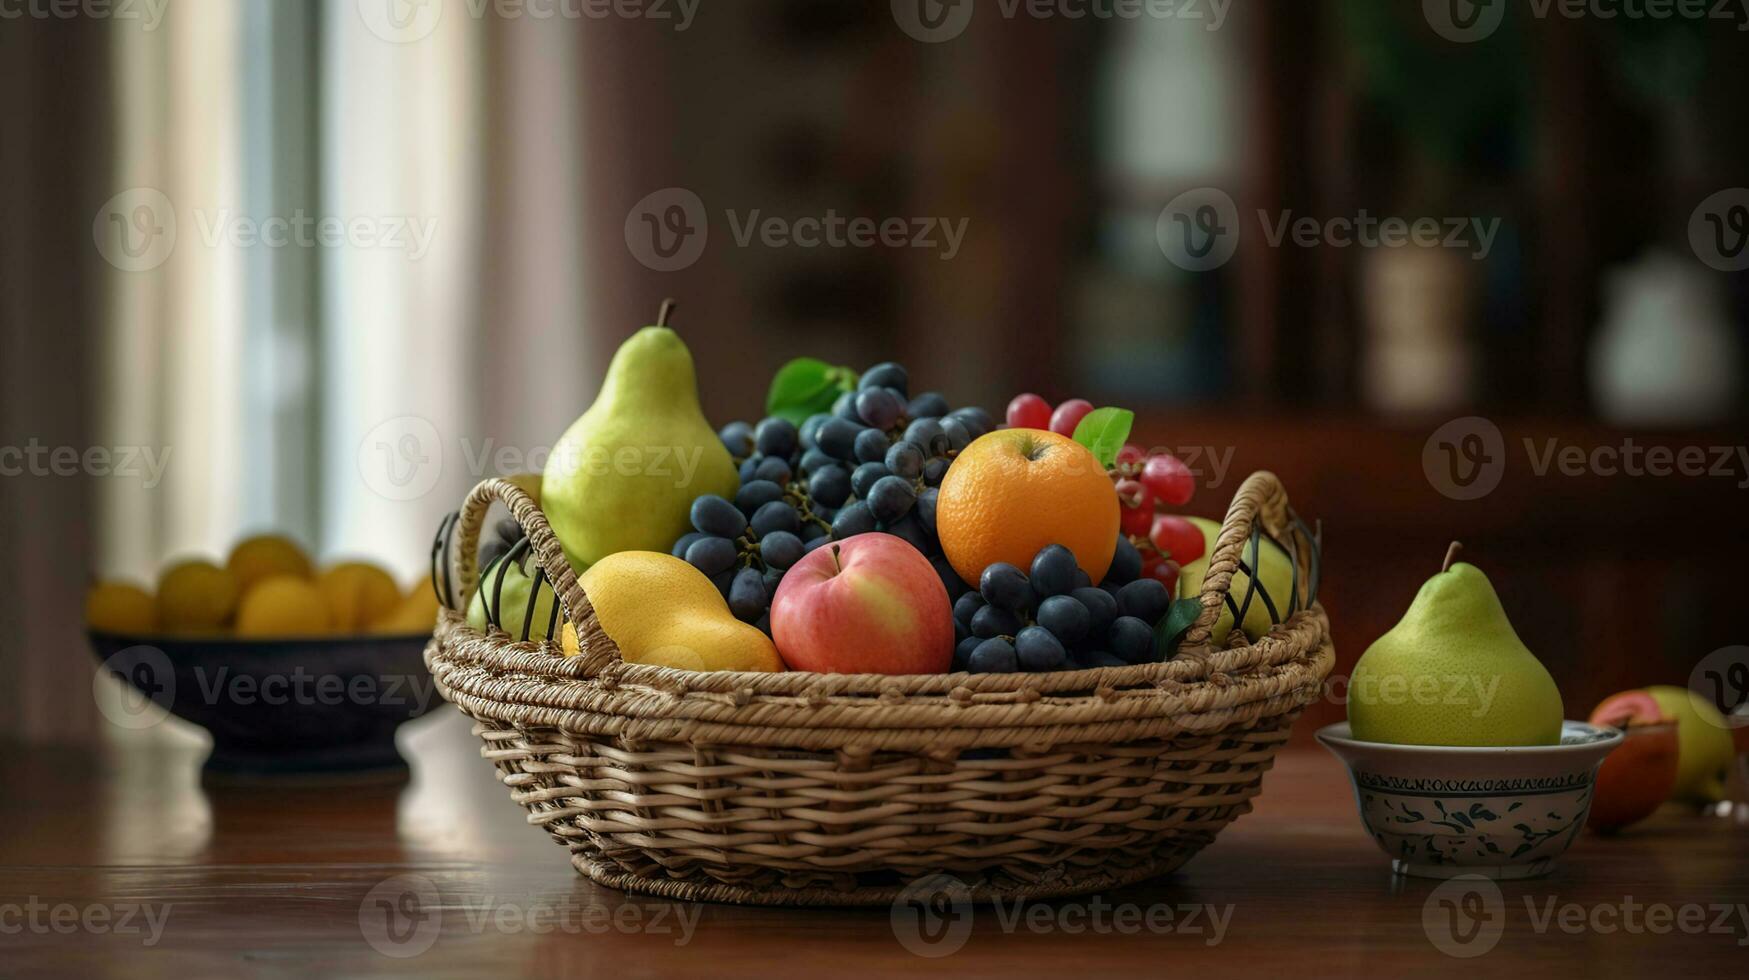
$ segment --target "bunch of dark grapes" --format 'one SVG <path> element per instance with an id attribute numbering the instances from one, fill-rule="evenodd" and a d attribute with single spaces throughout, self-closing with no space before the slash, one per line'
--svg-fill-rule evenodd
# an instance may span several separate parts
<path id="1" fill-rule="evenodd" d="M 1156 628 L 1169 612 L 1173 598 L 1161 581 L 1141 577 L 1142 561 L 1138 550 L 1121 536 L 1109 572 L 1097 587 L 1078 566 L 1071 550 L 1056 543 L 1039 550 L 1027 572 L 1009 563 L 992 564 L 983 571 L 977 591 L 969 591 L 955 600 L 954 613 L 958 641 L 952 669 L 980 673 L 1040 672 L 1160 662 L 1163 657 L 1156 640 Z"/>
<path id="2" fill-rule="evenodd" d="M 524 529 L 516 519 L 507 516 L 495 521 L 487 531 L 482 534 L 477 555 L 477 567 L 481 569 L 488 568 L 512 549 L 525 535 Z"/>
<path id="3" fill-rule="evenodd" d="M 980 407 L 953 409 L 941 393 L 929 392 L 910 397 L 907 369 L 891 361 L 874 366 L 861 376 L 856 390 L 840 396 L 831 412 L 812 416 L 801 426 L 801 469 L 813 499 L 837 509 L 832 519 L 833 536 L 840 539 L 879 530 L 905 539 L 930 559 L 954 600 L 968 590 L 942 555 L 935 525 L 937 491 L 954 458 L 973 440 L 995 428 L 995 421 Z"/>

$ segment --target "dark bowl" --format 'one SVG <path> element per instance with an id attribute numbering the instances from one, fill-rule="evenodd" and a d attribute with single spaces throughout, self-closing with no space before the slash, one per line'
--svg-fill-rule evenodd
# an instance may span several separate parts
<path id="1" fill-rule="evenodd" d="M 123 678 L 137 694 L 120 705 L 103 704 L 111 722 L 126 728 L 146 727 L 161 718 L 145 701 L 208 730 L 215 744 L 206 764 L 207 772 L 245 776 L 406 771 L 406 763 L 395 747 L 396 727 L 427 712 L 440 701 L 422 655 L 430 635 L 382 635 L 250 641 L 233 637 L 128 636 L 93 631 L 88 634 L 102 669 Z"/>

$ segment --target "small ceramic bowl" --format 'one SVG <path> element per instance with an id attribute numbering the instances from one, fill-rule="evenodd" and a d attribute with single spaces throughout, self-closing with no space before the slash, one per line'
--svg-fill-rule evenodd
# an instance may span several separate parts
<path id="1" fill-rule="evenodd" d="M 404 772 L 407 766 L 394 745 L 397 726 L 434 708 L 439 700 L 422 656 L 430 635 L 381 635 L 274 640 L 246 640 L 233 637 L 135 637 L 93 631 L 87 635 L 104 671 L 119 676 L 139 695 L 103 709 L 111 722 L 125 728 L 144 727 L 163 717 L 146 709 L 145 700 L 209 731 L 214 743 L 205 772 L 237 778 L 367 772 Z"/>
<path id="2" fill-rule="evenodd" d="M 1355 740 L 1347 722 L 1326 726 L 1315 737 L 1349 766 L 1363 824 L 1388 856 L 1396 873 L 1436 878 L 1476 873 L 1500 880 L 1545 875 L 1582 830 L 1589 810 L 1596 773 L 1604 757 L 1623 741 L 1620 730 L 1566 720 L 1559 745 L 1484 747 L 1401 745 Z"/>

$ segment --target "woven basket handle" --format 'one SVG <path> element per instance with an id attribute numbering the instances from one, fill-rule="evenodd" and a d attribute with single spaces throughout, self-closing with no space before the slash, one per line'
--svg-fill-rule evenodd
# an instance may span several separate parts
<path id="1" fill-rule="evenodd" d="M 572 623 L 584 648 L 582 658 L 584 675 L 592 676 L 620 658 L 610 642 L 594 643 L 593 638 L 607 639 L 595 622 L 595 612 L 577 576 L 542 511 L 532 498 L 515 484 L 505 480 L 493 478 L 482 481 L 470 492 L 460 512 L 453 568 L 461 587 L 462 605 L 465 609 L 478 585 L 476 562 L 478 541 L 488 509 L 494 500 L 502 501 L 527 534 L 532 551 L 553 587 L 565 620 Z M 558 643 L 557 636 L 549 638 L 550 642 Z"/>
<path id="2" fill-rule="evenodd" d="M 1180 649 L 1187 656 L 1206 660 L 1208 641 L 1225 605 L 1226 598 L 1255 524 L 1261 521 L 1264 531 L 1279 538 L 1288 524 L 1288 502 L 1285 489 L 1277 476 L 1269 471 L 1259 471 L 1247 477 L 1232 500 L 1213 549 L 1199 598 L 1203 609 L 1182 642 Z"/>

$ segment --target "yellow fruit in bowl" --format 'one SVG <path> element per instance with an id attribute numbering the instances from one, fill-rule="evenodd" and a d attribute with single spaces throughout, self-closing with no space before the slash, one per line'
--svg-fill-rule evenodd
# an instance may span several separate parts
<path id="1" fill-rule="evenodd" d="M 161 573 L 157 587 L 159 619 L 162 627 L 171 633 L 215 633 L 227 626 L 236 609 L 240 592 L 235 578 L 230 572 L 208 561 L 196 559 L 172 564 Z"/>
<path id="2" fill-rule="evenodd" d="M 243 598 L 237 614 L 236 632 L 239 637 L 252 639 L 319 636 L 332 633 L 331 613 L 322 592 L 313 582 L 295 575 L 280 575 L 258 582 Z"/>
<path id="3" fill-rule="evenodd" d="M 371 624 L 370 631 L 377 634 L 396 635 L 430 634 L 434 629 L 440 604 L 429 582 L 419 581 L 391 613 Z"/>
<path id="4" fill-rule="evenodd" d="M 665 553 L 634 551 L 614 553 L 595 563 L 581 579 L 603 631 L 615 642 L 626 662 L 701 671 L 732 670 L 772 672 L 786 669 L 772 640 L 757 628 L 735 619 L 720 592 L 705 575 L 686 562 Z"/>
<path id="5" fill-rule="evenodd" d="M 225 566 L 236 580 L 240 591 L 245 594 L 257 583 L 273 577 L 287 575 L 305 579 L 313 578 L 312 565 L 306 553 L 292 540 L 281 535 L 263 534 L 243 539 L 234 546 Z"/>
<path id="6" fill-rule="evenodd" d="M 151 594 L 131 583 L 105 580 L 93 586 L 87 594 L 85 602 L 85 617 L 88 628 L 96 631 L 127 635 L 148 635 L 156 632 L 159 627 L 157 603 Z"/>
<path id="7" fill-rule="evenodd" d="M 374 622 L 392 613 L 401 601 L 401 592 L 393 577 L 383 569 L 368 562 L 346 562 L 334 565 L 323 571 L 317 580 L 317 585 L 328 607 L 334 631 L 345 633 L 363 633 Z"/>

